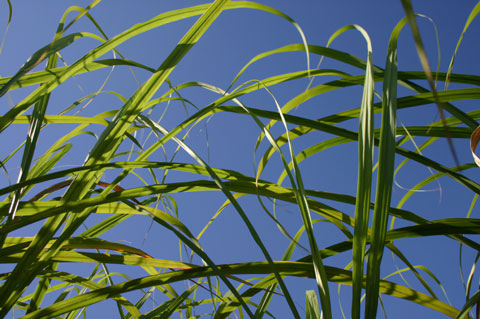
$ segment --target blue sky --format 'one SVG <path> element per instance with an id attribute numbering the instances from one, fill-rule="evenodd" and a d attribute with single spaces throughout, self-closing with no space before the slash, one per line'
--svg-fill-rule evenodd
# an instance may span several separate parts
<path id="1" fill-rule="evenodd" d="M 169 79 L 175 85 L 189 81 L 199 81 L 226 89 L 237 73 L 255 55 L 289 44 L 301 43 L 301 36 L 292 25 L 278 17 L 266 13 L 243 9 L 224 12 L 178 66 Z M 400 1 L 312 1 L 258 1 L 288 14 L 301 26 L 309 43 L 324 46 L 335 31 L 348 24 L 362 25 L 372 39 L 374 64 L 384 67 L 386 50 L 391 31 L 404 14 Z M 253 177 L 255 160 L 253 152 L 259 129 L 250 118 L 221 114 L 194 128 L 186 142 L 214 167 L 230 168 Z M 13 3 L 13 16 L 0 57 L 0 77 L 13 75 L 33 52 L 51 41 L 63 12 L 72 5 L 87 6 L 88 1 L 65 1 L 45 2 L 25 0 Z M 354 194 L 356 187 L 356 144 L 335 149 L 302 163 L 306 188 Z M 419 243 L 415 240 L 402 240 L 398 245 L 409 250 L 409 255 L 415 263 L 427 266 L 440 278 L 454 307 L 462 307 L 464 295 L 458 268 L 458 244 L 431 237 Z M 238 262 L 263 257 L 251 239 L 246 236 L 246 229 L 233 209 L 227 209 L 200 241 L 217 263 Z M 110 38 L 133 25 L 170 10 L 203 3 L 199 1 L 145 1 L 139 2 L 104 0 L 90 12 Z M 440 41 L 440 70 L 446 72 L 452 54 L 467 17 L 476 1 L 414 1 L 414 11 L 429 16 L 436 24 Z M 159 28 L 121 45 L 119 49 L 127 58 L 157 68 L 196 19 L 192 18 Z M 442 180 L 442 190 L 415 194 L 404 208 L 420 212 L 424 218 L 465 217 L 473 196 L 448 180 Z M 127 224 L 114 234 L 106 234 L 106 239 L 125 241 L 141 248 L 159 259 L 178 258 L 178 245 L 173 236 L 150 225 L 150 221 L 143 219 Z M 174 197 L 179 205 L 179 214 L 194 233 L 198 233 L 225 200 L 222 194 L 190 194 Z M 353 88 L 306 103 L 292 113 L 315 118 L 360 106 L 362 88 Z M 47 113 L 54 114 L 83 96 L 98 89 L 109 73 L 103 69 L 87 77 L 79 77 L 63 85 L 52 97 L 51 108 Z M 255 64 L 240 78 L 239 82 L 305 69 L 307 65 L 304 53 L 290 53 L 272 57 Z M 286 240 L 262 211 L 255 198 L 240 200 L 258 227 L 268 229 L 262 236 L 275 259 L 280 259 L 287 244 Z M 457 56 L 454 73 L 480 74 L 478 55 L 480 47 L 478 39 L 479 22 L 475 21 L 465 36 Z M 439 318 L 437 313 L 409 303 L 384 297 L 387 318 L 403 318 L 405 314 L 423 318 Z M 409 28 L 405 28 L 400 37 L 398 58 L 400 70 L 421 70 Z M 116 68 L 104 89 L 118 92 L 128 97 L 139 86 L 127 69 Z M 366 43 L 358 32 L 349 31 L 334 41 L 330 47 L 366 58 Z M 439 119 L 436 107 L 431 105 L 420 110 L 399 112 L 399 120 L 406 125 L 425 124 Z M 434 28 L 429 20 L 421 17 L 418 21 L 431 65 L 436 66 L 438 59 Z M 400 170 L 396 180 L 402 187 L 409 188 L 430 174 L 426 169 L 412 164 Z M 276 99 L 282 105 L 307 88 L 308 80 L 270 88 Z M 85 52 L 99 44 L 91 39 L 83 39 L 60 53 L 67 63 L 72 64 Z M 111 95 L 103 94 L 79 114 L 96 114 L 119 106 L 119 101 Z M 293 234 L 301 223 L 294 206 L 280 205 L 275 208 L 281 219 Z M 194 112 L 193 108 L 185 109 L 179 104 L 173 104 L 162 121 L 167 129 L 175 127 L 186 115 Z M 275 102 L 265 90 L 241 100 L 251 106 L 275 111 Z M 331 226 L 322 224 L 318 229 L 319 246 L 325 247 L 341 239 L 342 235 Z M 205 106 L 215 98 L 215 94 L 199 89 L 187 89 L 182 93 L 199 107 Z M 0 142 L 8 154 L 25 138 L 27 125 L 23 130 L 0 135 Z M 312 280 L 288 280 L 300 308 L 304 305 L 304 290 L 316 288 Z M 80 164 L 94 140 L 86 135 L 74 146 L 79 155 L 72 156 L 62 165 Z M 446 143 L 432 147 L 429 154 L 447 166 L 455 165 Z M 454 141 L 461 164 L 472 162 L 467 141 Z M 278 159 L 273 161 L 262 177 L 275 182 L 281 171 Z M 349 311 L 350 289 L 342 288 L 340 298 L 336 297 L 336 285 L 331 285 L 333 300 L 340 299 L 345 310 Z M 81 19 L 69 32 L 86 31 L 96 33 L 95 29 L 87 19 Z M 61 127 L 42 132 L 46 147 L 63 132 Z M 23 95 L 15 93 L 0 100 L 3 111 L 18 102 Z M 10 180 L 16 180 L 20 156 L 9 162 Z M 385 253 L 385 276 L 396 269 L 390 254 Z M 7 17 L 7 6 L 5 1 L 0 4 L 0 17 L 4 31 Z M 272 309 L 278 310 L 278 318 L 284 318 L 285 304 L 278 298 Z M 396 186 L 392 199 L 394 207 L 406 191 Z M 473 102 L 463 102 L 456 105 L 466 112 L 478 108 Z M 305 139 L 293 146 L 297 152 L 316 141 Z M 335 258 L 327 262 L 345 268 L 347 258 Z M 326 59 L 321 68 L 338 68 L 339 64 Z M 137 71 L 138 81 L 144 81 L 149 75 L 145 72 Z M 191 161 L 187 155 L 180 152 L 177 161 Z M 2 172 L 0 185 L 5 186 L 10 182 Z M 336 206 L 353 215 L 353 207 Z M 343 126 L 354 129 L 358 123 L 349 121 Z M 341 316 L 337 303 L 333 302 L 336 318 Z M 103 180 L 113 179 L 116 173 L 108 172 Z M 306 254 L 299 249 L 293 258 L 301 258 Z M 162 112 L 156 111 L 150 115 L 158 120 Z M 342 65 L 344 72 L 360 72 Z M 468 175 L 475 180 L 480 174 L 472 171 Z M 327 134 L 319 134 L 311 138 L 325 139 Z M 318 63 L 318 57 L 312 56 L 312 67 Z M 97 311 L 107 311 L 107 306 L 99 305 Z M 282 133 L 280 126 L 273 133 Z M 265 151 L 266 143 L 259 148 Z"/>

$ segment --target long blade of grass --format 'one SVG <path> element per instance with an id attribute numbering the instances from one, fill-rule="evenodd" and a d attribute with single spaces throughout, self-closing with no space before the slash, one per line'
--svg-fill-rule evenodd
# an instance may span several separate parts
<path id="1" fill-rule="evenodd" d="M 25 319 L 48 317 L 54 317 L 71 310 L 76 309 L 105 300 L 108 296 L 115 295 L 135 290 L 153 286 L 176 282 L 190 278 L 194 278 L 210 276 L 214 276 L 217 273 L 210 267 L 200 267 L 191 269 L 177 271 L 151 276 L 136 279 L 105 288 L 97 289 L 91 292 L 66 300 L 36 311 L 22 318 Z M 422 293 L 400 285 L 384 280 L 380 280 L 380 292 L 396 297 L 409 300 L 424 306 L 428 307 L 453 318 L 460 312 L 457 309 L 436 299 Z M 248 274 L 270 274 L 271 270 L 270 266 L 268 262 L 254 262 L 250 263 L 222 265 L 217 266 L 223 273 L 231 275 Z M 289 262 L 283 262 L 275 261 L 281 275 L 314 278 L 315 274 L 311 263 Z M 325 266 L 330 281 L 344 284 L 351 285 L 351 272 L 343 269 Z M 262 282 L 262 287 L 269 287 L 275 279 L 274 275 L 269 277 Z"/>
<path id="2" fill-rule="evenodd" d="M 31 118 L 23 156 L 17 183 L 25 181 L 27 176 L 30 172 L 30 168 L 43 121 L 48 104 L 50 96 L 51 95 L 47 94 L 41 97 L 35 105 Z M 22 196 L 23 189 L 19 189 L 14 192 L 9 210 L 9 220 L 13 220 L 20 200 Z M 44 54 L 49 57 L 46 68 L 47 73 L 51 69 L 57 66 L 58 57 L 55 50 L 51 53 Z M 61 22 L 52 42 L 52 47 L 55 42 L 60 40 L 63 34 L 61 27 L 64 24 Z M 28 72 L 30 66 L 24 66 L 25 70 L 20 70 L 17 76 L 21 78 L 22 72 Z M 0 97 L 3 95 L 0 91 Z"/>
<path id="3" fill-rule="evenodd" d="M 367 43 L 367 63 L 365 73 L 365 78 L 359 122 L 358 147 L 358 167 L 357 190 L 355 209 L 355 226 L 353 238 L 352 257 L 352 318 L 359 319 L 360 317 L 363 282 L 363 269 L 365 254 L 365 250 L 367 238 L 370 207 L 373 154 L 374 150 L 373 125 L 373 100 L 374 88 L 373 71 L 372 50 L 370 38 L 363 28 L 356 27 L 363 35 Z"/>
<path id="4" fill-rule="evenodd" d="M 378 160 L 378 172 L 375 205 L 373 213 L 372 230 L 370 237 L 370 254 L 368 258 L 365 315 L 366 318 L 375 318 L 377 313 L 379 291 L 380 271 L 381 262 L 384 249 L 393 180 L 395 155 L 396 112 L 397 98 L 397 40 L 400 32 L 407 21 L 404 19 L 398 23 L 393 32 L 389 41 L 383 86 L 382 119 Z"/>
<path id="5" fill-rule="evenodd" d="M 291 159 L 290 164 L 288 164 L 283 153 L 274 140 L 269 130 L 271 123 L 265 127 L 255 115 L 251 115 L 254 120 L 263 132 L 257 140 L 256 149 L 264 135 L 279 154 L 283 165 L 287 173 L 295 195 L 296 203 L 300 211 L 312 254 L 312 258 L 315 272 L 317 285 L 323 312 L 326 318 L 332 317 L 330 296 L 327 277 L 321 257 L 318 252 L 317 242 L 313 230 L 313 226 L 310 214 L 310 210 L 304 188 L 300 170 L 296 161 L 292 146 L 289 139 L 287 122 L 281 109 L 273 95 L 269 89 L 261 83 L 274 99 L 281 122 L 287 135 L 287 143 Z M 293 168 L 294 174 L 288 169 L 289 165 Z M 246 108 L 238 101 L 237 103 L 246 110 Z M 257 179 L 261 176 L 257 173 Z M 281 286 L 283 282 L 279 282 Z"/>
<path id="6" fill-rule="evenodd" d="M 434 97 L 437 108 L 439 113 L 445 129 L 448 135 L 449 129 L 445 122 L 445 117 L 443 111 L 443 106 L 438 98 L 437 93 L 436 87 L 434 83 L 433 77 L 426 53 L 423 44 L 417 24 L 416 24 L 414 11 L 410 0 L 401 0 L 402 5 L 406 14 L 412 33 L 419 58 L 423 69 L 427 78 L 429 85 Z M 456 164 L 459 166 L 460 164 L 457 157 L 451 138 L 447 138 L 448 143 L 452 154 Z"/>
<path id="7" fill-rule="evenodd" d="M 479 1 L 472 10 L 466 22 L 458 41 L 450 62 L 448 69 L 444 87 L 446 91 L 447 90 L 450 82 L 451 75 L 457 52 L 465 34 L 473 20 L 475 19 L 480 12 L 480 1 Z"/>
<path id="8" fill-rule="evenodd" d="M 8 5 L 8 11 L 9 9 L 8 15 L 8 19 L 5 28 L 1 43 L 0 44 L 0 55 L 1 55 L 6 38 L 7 33 L 10 26 L 13 10 L 12 5 L 10 0 L 6 0 Z"/>

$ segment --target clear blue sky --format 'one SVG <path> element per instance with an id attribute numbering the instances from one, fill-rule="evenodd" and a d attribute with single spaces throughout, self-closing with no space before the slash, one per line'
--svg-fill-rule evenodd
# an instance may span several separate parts
<path id="1" fill-rule="evenodd" d="M 204 82 L 225 89 L 240 69 L 257 54 L 289 44 L 302 42 L 299 34 L 292 25 L 276 16 L 250 10 L 233 10 L 222 14 L 212 27 L 175 70 L 170 79 L 174 85 L 189 81 Z M 301 26 L 309 43 L 323 46 L 335 31 L 348 24 L 358 24 L 366 30 L 372 40 L 374 64 L 384 67 L 387 43 L 394 26 L 404 15 L 400 0 L 386 1 L 375 0 L 301 1 L 258 1 L 288 14 Z M 46 1 L 25 0 L 13 2 L 13 16 L 0 57 L 0 77 L 12 76 L 33 52 L 51 41 L 62 13 L 71 5 L 88 6 L 88 1 Z M 222 114 L 195 128 L 186 142 L 215 167 L 235 169 L 250 176 L 254 175 L 253 149 L 259 131 L 251 119 Z M 304 175 L 306 188 L 353 194 L 356 188 L 356 146 L 352 144 L 303 163 L 302 167 L 309 173 Z M 414 240 L 399 241 L 399 247 L 410 247 L 409 256 L 417 264 L 428 266 L 441 280 L 453 305 L 461 308 L 465 297 L 458 270 L 458 245 L 449 240 L 439 246 L 436 238 L 423 240 L 421 246 Z M 232 209 L 227 210 L 200 242 L 217 264 L 264 258 L 247 235 L 245 227 Z M 90 12 L 110 38 L 133 25 L 170 10 L 203 3 L 205 1 L 140 1 L 104 0 Z M 415 12 L 427 15 L 437 23 L 441 51 L 440 70 L 445 72 L 467 16 L 477 2 L 469 0 L 457 1 L 426 1 L 413 1 Z M 127 58 L 157 68 L 196 19 L 192 18 L 157 29 L 121 45 L 119 49 Z M 462 191 L 449 180 L 442 184 L 443 193 L 436 191 L 416 194 L 404 208 L 418 210 L 423 217 L 434 219 L 465 216 L 472 199 L 471 194 Z M 178 244 L 171 235 L 156 227 L 150 228 L 150 221 L 137 219 L 135 223 L 126 225 L 114 234 L 107 234 L 106 239 L 123 240 L 143 249 L 159 259 L 178 258 Z M 225 200 L 219 193 L 175 196 L 181 217 L 194 233 L 198 232 Z M 360 106 L 361 90 L 357 88 L 344 93 L 333 93 L 313 102 L 308 102 L 295 112 L 315 118 Z M 52 97 L 50 114 L 54 114 L 89 92 L 97 90 L 107 76 L 109 71 L 99 71 L 92 77 L 80 77 L 63 85 Z M 253 66 L 241 77 L 240 82 L 307 68 L 305 54 L 289 54 L 272 57 Z M 480 74 L 480 65 L 478 61 L 480 23 L 475 20 L 458 53 L 454 73 Z M 241 201 L 255 223 L 270 230 L 262 235 L 276 260 L 281 258 L 287 242 L 253 199 Z M 406 315 L 417 318 L 439 318 L 437 313 L 401 300 L 384 297 L 388 318 L 402 318 Z M 398 58 L 400 70 L 421 70 L 409 28 L 405 28 L 400 37 Z M 358 32 L 350 31 L 334 41 L 330 47 L 366 58 L 366 43 Z M 105 88 L 129 96 L 138 87 L 130 73 L 117 67 Z M 399 111 L 399 120 L 408 125 L 422 124 L 439 120 L 435 106 L 427 106 L 420 112 Z M 438 60 L 434 28 L 427 19 L 418 19 L 431 64 L 436 67 Z M 403 169 L 397 177 L 397 183 L 407 188 L 429 175 L 428 170 L 412 166 Z M 282 85 L 271 89 L 279 103 L 283 104 L 303 90 L 309 84 L 306 80 L 292 85 Z M 62 52 L 63 59 L 69 64 L 99 43 L 84 38 Z M 293 234 L 301 222 L 294 207 L 286 205 L 276 208 L 280 218 Z M 80 114 L 95 114 L 118 106 L 119 102 L 110 95 L 102 95 Z M 304 290 L 316 288 L 312 280 L 288 280 L 300 309 L 304 306 Z M 331 226 L 323 225 L 318 228 L 319 246 L 325 247 L 339 240 L 342 235 Z M 265 91 L 244 99 L 249 105 L 275 111 L 275 103 Z M 171 106 L 163 122 L 167 128 L 175 127 L 186 114 L 180 103 Z M 199 108 L 207 105 L 215 96 L 197 88 L 183 91 Z M 0 135 L 0 144 L 9 152 L 25 138 L 27 125 L 25 131 Z M 450 166 L 455 165 L 445 144 L 432 149 L 438 161 Z M 467 140 L 455 143 L 461 164 L 471 162 Z M 94 139 L 86 137 L 76 147 L 81 156 L 69 160 L 80 164 Z M 333 300 L 340 299 L 346 311 L 350 309 L 350 290 L 343 287 L 340 298 L 335 297 L 337 287 L 332 285 Z M 69 32 L 85 31 L 97 33 L 88 19 L 82 19 Z M 22 96 L 14 93 L 9 98 L 3 97 L 0 102 L 3 111 L 19 101 Z M 281 170 L 273 164 L 262 177 L 275 181 Z M 0 5 L 1 31 L 6 26 L 7 4 L 4 0 Z M 384 276 L 396 270 L 391 257 L 386 252 Z M 19 158 L 8 166 L 12 182 L 17 177 Z M 285 318 L 283 300 L 275 300 L 278 318 Z M 53 139 L 62 134 L 60 129 L 46 131 L 42 138 Z M 393 207 L 405 192 L 397 186 L 393 196 Z M 479 107 L 471 103 L 458 103 L 462 110 L 470 111 Z M 327 261 L 341 268 L 346 266 L 346 260 L 339 258 Z M 322 68 L 337 68 L 338 64 L 326 59 Z M 306 140 L 295 145 L 297 151 L 313 142 Z M 10 183 L 3 171 L 0 176 L 0 186 Z M 139 81 L 145 80 L 149 74 L 138 70 Z M 187 155 L 180 153 L 177 161 L 190 161 Z M 340 318 L 339 306 L 334 302 L 335 317 Z M 301 258 L 305 254 L 299 249 L 293 258 Z M 353 207 L 337 207 L 353 214 Z M 114 173 L 107 173 L 103 180 L 115 178 Z M 477 172 L 470 172 L 472 179 L 480 177 Z M 355 127 L 358 123 L 347 123 L 345 127 Z M 97 309 L 104 312 L 107 306 L 101 305 Z M 312 60 L 312 66 L 318 62 L 316 55 Z M 347 72 L 354 72 L 351 68 L 342 68 Z M 333 163 L 338 168 L 329 170 Z M 152 117 L 161 117 L 157 111 Z M 319 134 L 318 139 L 327 137 Z"/>

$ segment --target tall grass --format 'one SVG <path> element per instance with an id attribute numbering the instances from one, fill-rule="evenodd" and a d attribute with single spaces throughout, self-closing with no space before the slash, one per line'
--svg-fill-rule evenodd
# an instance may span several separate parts
<path id="1" fill-rule="evenodd" d="M 90 11 L 101 1 L 93 1 L 87 8 L 71 7 L 66 11 L 51 42 L 37 51 L 14 75 L 0 79 L 0 95 L 5 104 L 11 94 L 23 97 L 0 116 L 0 134 L 8 140 L 29 126 L 23 143 L 1 155 L 4 174 L 17 180 L 1 188 L 0 262 L 4 270 L 0 290 L 0 317 L 45 318 L 92 315 L 89 309 L 110 299 L 116 306 L 112 317 L 131 318 L 267 317 L 332 318 L 338 314 L 336 287 L 352 286 L 348 318 L 375 318 L 383 295 L 395 296 L 400 304 L 414 303 L 437 312 L 439 317 L 468 318 L 480 298 L 474 287 L 475 259 L 470 276 L 465 276 L 466 302 L 452 304 L 444 297 L 442 281 L 430 269 L 408 258 L 409 249 L 396 243 L 411 237 L 419 244 L 432 236 L 460 244 L 460 264 L 468 251 L 478 256 L 480 246 L 470 234 L 480 234 L 480 220 L 470 217 L 480 186 L 465 171 L 475 164 L 469 162 L 447 167 L 439 154 L 425 155 L 440 140 L 469 139 L 476 128 L 479 111 L 463 112 L 454 102 L 480 99 L 480 76 L 452 73 L 456 53 L 469 26 L 480 10 L 479 2 L 470 14 L 446 73 L 431 71 L 410 0 L 402 0 L 406 15 L 391 32 L 385 63 L 374 62 L 369 34 L 360 26 L 350 24 L 333 34 L 326 47 L 308 43 L 299 24 L 274 8 L 252 2 L 223 0 L 163 13 L 108 39 Z M 200 82 L 172 83 L 168 78 L 223 11 L 245 8 L 286 19 L 298 33 L 300 42 L 256 55 L 224 88 Z M 192 132 L 222 114 L 228 114 L 231 121 L 249 119 L 259 132 L 255 147 L 255 172 L 249 176 L 236 167 L 214 167 L 210 158 L 218 155 L 192 142 Z M 441 178 L 455 181 L 475 198 L 466 218 L 426 219 L 419 208 L 402 209 L 413 193 Z M 325 153 L 354 143 L 358 161 L 356 193 L 349 193 L 350 181 L 344 192 L 310 189 L 307 180 L 317 172 L 301 162 L 313 162 Z M 51 97 L 67 83 L 95 75 L 98 70 L 117 68 L 150 74 L 129 97 L 103 88 L 86 93 L 61 110 L 52 106 Z M 120 46 L 156 28 L 193 17 L 195 21 L 164 60 L 152 67 L 124 57 Z M 352 87 L 362 87 L 356 107 L 340 112 L 331 107 L 331 114 L 318 119 L 297 115 L 296 110 L 332 91 L 347 92 Z M 238 83 L 260 60 L 301 51 L 309 61 L 306 69 Z M 154 244 L 158 247 L 179 247 L 179 256 L 165 259 L 160 250 L 144 250 L 144 243 L 133 244 L 123 241 L 128 232 L 139 232 L 138 223 L 151 224 L 144 240 L 161 231 L 171 240 Z M 433 174 L 409 189 L 396 204 L 392 199 L 397 171 L 412 162 Z M 427 104 L 437 104 L 442 119 L 419 127 L 397 122 L 397 110 L 420 108 Z M 398 36 L 411 30 L 423 70 L 398 70 Z M 190 194 L 204 196 L 205 191 L 222 195 L 216 212 L 210 211 L 210 199 L 197 201 L 198 212 L 208 219 L 204 226 L 193 225 L 182 211 L 182 200 Z M 257 251 L 238 263 L 234 246 L 228 243 L 229 225 L 223 225 L 221 217 L 228 208 L 247 235 L 238 243 Z M 334 39 L 353 29 L 366 41 L 363 58 L 331 48 Z M 100 42 L 97 47 L 76 53 L 79 57 L 72 65 L 61 65 L 63 51 L 86 37 Z M 293 85 L 313 79 L 309 86 L 281 106 L 272 89 L 279 85 Z M 204 107 L 183 93 L 191 88 L 216 98 Z M 346 69 L 327 69 L 311 66 L 310 59 L 321 57 L 336 61 Z M 73 24 L 90 19 L 98 33 L 67 33 Z M 96 107 L 96 99 L 106 95 L 114 96 L 120 102 L 112 111 Z M 267 92 L 276 108 L 263 108 L 251 103 L 258 92 Z M 167 115 L 175 105 L 189 111 L 173 126 Z M 205 234 L 223 244 L 221 263 Z M 399 271 L 384 265 L 385 248 L 393 254 Z M 270 222 L 268 226 L 249 210 L 254 201 Z M 267 237 L 278 230 L 284 238 L 273 246 Z M 312 289 L 299 289 L 299 278 L 309 278 Z M 283 222 L 282 208 L 292 211 L 289 222 Z M 84 135 L 95 138 L 95 143 L 84 148 Z M 332 226 L 341 237 L 324 235 L 327 228 Z M 421 145 L 408 149 L 405 142 L 423 140 Z M 47 130 L 60 133 L 58 138 L 48 138 Z M 318 133 L 328 133 L 329 139 L 318 141 Z M 479 139 L 477 132 L 472 139 L 472 153 Z M 301 140 L 314 140 L 313 145 L 296 144 Z M 397 96 L 399 86 L 410 93 Z M 332 159 L 330 169 L 342 171 Z M 446 83 L 442 91 L 434 81 Z M 457 154 L 453 146 L 444 153 Z M 106 83 L 117 73 L 106 74 Z M 393 278 L 384 278 L 386 272 L 393 272 Z M 454 83 L 462 85 L 448 89 Z"/>

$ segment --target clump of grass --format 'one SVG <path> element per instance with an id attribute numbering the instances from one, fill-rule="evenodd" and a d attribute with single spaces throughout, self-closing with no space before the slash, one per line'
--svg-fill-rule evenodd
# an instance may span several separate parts
<path id="1" fill-rule="evenodd" d="M 429 308 L 451 318 L 465 318 L 480 298 L 480 292 L 470 293 L 473 275 L 467 279 L 466 303 L 453 305 L 435 293 L 444 287 L 431 270 L 408 259 L 395 241 L 406 238 L 425 239 L 436 234 L 478 254 L 479 244 L 466 235 L 479 233 L 479 220 L 471 218 L 426 219 L 417 211 L 401 209 L 412 193 L 443 176 L 454 180 L 477 198 L 480 186 L 463 171 L 475 166 L 471 162 L 447 168 L 436 156 L 421 155 L 437 140 L 468 139 L 475 128 L 480 112 L 466 113 L 452 103 L 461 100 L 479 100 L 479 76 L 452 73 L 455 53 L 447 73 L 431 72 L 410 1 L 402 0 L 406 15 L 392 31 L 383 68 L 374 64 L 369 34 L 359 26 L 351 25 L 334 32 L 326 47 L 308 43 L 299 25 L 286 14 L 254 2 L 218 0 L 212 3 L 166 12 L 108 38 L 90 12 L 101 1 L 97 0 L 84 9 L 72 6 L 65 13 L 51 42 L 36 52 L 14 75 L 0 79 L 0 97 L 16 92 L 24 96 L 0 117 L 0 133 L 7 139 L 23 125 L 30 127 L 24 141 L 1 159 L 5 176 L 15 175 L 11 167 L 20 167 L 16 182 L 1 187 L 0 262 L 6 271 L 1 275 L 0 298 L 0 317 L 21 313 L 23 318 L 77 317 L 94 305 L 108 299 L 115 301 L 120 318 L 216 317 L 221 318 L 240 316 L 255 318 L 274 315 L 279 302 L 284 303 L 294 318 L 333 318 L 335 314 L 331 282 L 352 287 L 351 318 L 376 318 L 381 293 Z M 169 77 L 223 11 L 250 8 L 285 19 L 298 31 L 302 43 L 289 45 L 254 56 L 225 88 L 199 82 L 171 83 Z M 255 174 L 248 176 L 236 167 L 218 168 L 205 158 L 208 151 L 190 143 L 193 130 L 222 114 L 252 121 L 259 132 L 255 148 Z M 316 173 L 301 163 L 353 142 L 358 150 L 358 175 L 355 194 L 311 190 L 304 178 Z M 51 102 L 51 94 L 60 91 L 65 83 L 94 75 L 99 69 L 130 68 L 133 73 L 147 71 L 149 75 L 129 97 L 114 91 L 103 91 L 104 85 L 115 73 L 109 74 L 99 90 L 88 92 L 59 111 Z M 118 47 L 156 28 L 192 17 L 197 19 L 157 68 L 127 58 Z M 203 240 L 213 227 L 220 229 L 215 241 L 223 241 L 230 230 L 217 220 L 231 207 L 248 234 L 239 240 L 242 245 L 253 245 L 261 254 L 236 263 L 234 248 L 224 245 L 226 263 L 219 263 Z M 359 107 L 315 119 L 295 114 L 307 101 L 321 98 L 326 93 L 358 86 L 364 89 L 358 99 Z M 238 83 L 260 60 L 299 51 L 306 53 L 307 69 Z M 124 233 L 140 220 L 152 223 L 145 240 L 157 232 L 167 232 L 175 241 L 161 243 L 163 247 L 179 245 L 179 258 L 165 258 L 138 245 L 122 242 Z M 205 226 L 192 225 L 180 209 L 182 197 L 207 191 L 222 194 L 224 202 L 216 212 L 198 212 L 209 216 Z M 395 172 L 408 161 L 437 172 L 410 189 L 395 208 L 392 199 Z M 452 115 L 422 126 L 397 126 L 397 109 L 415 108 L 434 103 Z M 409 23 L 424 70 L 400 71 L 397 65 L 397 39 Z M 366 40 L 364 58 L 330 48 L 334 39 L 353 28 Z M 381 276 L 385 247 L 407 266 L 395 273 L 412 272 L 417 283 L 402 283 Z M 96 39 L 100 45 L 83 53 L 73 64 L 61 66 L 62 52 L 84 38 Z M 270 88 L 280 85 L 290 85 L 310 79 L 316 80 L 282 106 Z M 241 200 L 254 199 L 274 226 L 273 230 L 258 224 Z M 357 72 L 354 76 L 341 69 L 311 68 L 311 56 L 332 59 Z M 210 104 L 201 107 L 183 92 L 193 88 L 217 95 Z M 259 108 L 243 102 L 258 92 L 267 92 L 277 108 Z M 283 257 L 274 252 L 267 237 L 276 227 L 286 241 Z M 322 221 L 332 226 L 344 237 L 328 245 L 319 231 Z M 121 104 L 110 110 L 95 110 L 96 97 L 113 95 Z M 86 18 L 92 22 L 99 34 L 83 32 L 67 33 L 71 26 Z M 173 105 L 189 110 L 174 126 L 165 121 Z M 291 278 L 310 278 L 316 290 L 298 291 Z M 330 137 L 307 147 L 296 142 L 324 132 Z M 287 226 L 277 209 L 284 207 L 295 211 L 295 222 Z M 424 144 L 412 151 L 404 147 L 405 141 L 424 137 Z M 68 127 L 58 139 L 45 138 L 45 131 L 63 128 Z M 469 17 L 455 51 L 480 8 L 478 3 Z M 91 148 L 82 147 L 83 135 L 95 138 Z M 343 123 L 358 121 L 358 130 L 346 129 Z M 445 91 L 438 91 L 432 81 L 445 81 Z M 396 96 L 399 85 L 409 90 L 410 95 Z M 447 90 L 449 83 L 460 83 L 466 87 Z M 407 226 L 396 226 L 394 220 L 403 220 Z M 333 256 L 345 258 L 349 262 L 341 264 Z M 476 147 L 479 135 L 474 135 L 472 147 Z M 326 76 L 336 77 L 315 85 Z M 305 257 L 293 260 L 300 250 Z M 379 112 L 382 121 L 373 122 Z M 306 308 L 299 302 L 306 296 Z M 431 86 L 421 87 L 422 79 Z M 154 307 L 145 306 L 154 299 Z M 114 59 L 104 58 L 111 52 Z M 158 112 L 161 120 L 153 120 Z"/>

